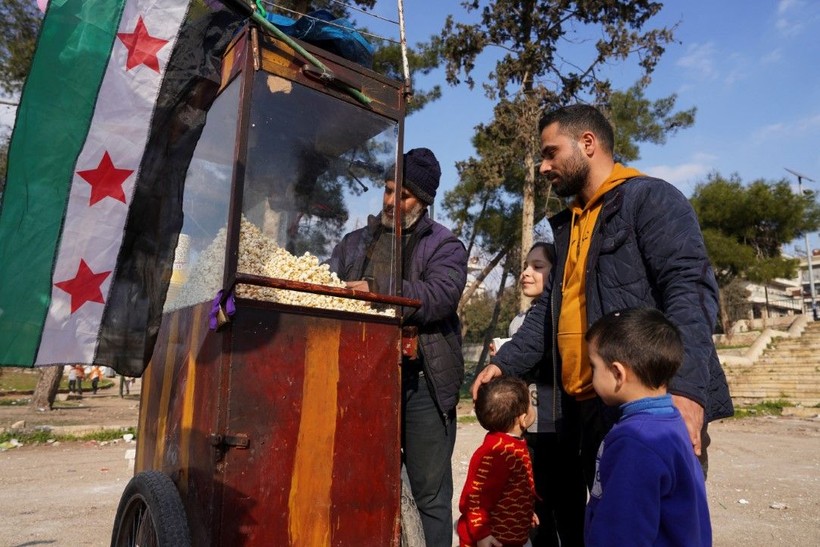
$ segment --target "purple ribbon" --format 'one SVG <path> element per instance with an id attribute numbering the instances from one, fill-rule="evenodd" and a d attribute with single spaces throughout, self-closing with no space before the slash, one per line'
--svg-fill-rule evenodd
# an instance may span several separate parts
<path id="1" fill-rule="evenodd" d="M 220 290 L 214 299 L 209 314 L 209 329 L 215 331 L 221 326 L 219 322 L 219 314 L 221 310 L 224 290 Z M 228 317 L 232 317 L 235 313 L 235 300 L 234 293 L 230 292 L 224 302 L 225 308 L 225 315 Z"/>

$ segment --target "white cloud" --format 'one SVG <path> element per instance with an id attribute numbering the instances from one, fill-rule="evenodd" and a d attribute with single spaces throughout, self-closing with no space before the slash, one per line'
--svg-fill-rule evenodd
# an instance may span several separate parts
<path id="1" fill-rule="evenodd" d="M 643 167 L 640 169 L 648 175 L 666 180 L 678 188 L 686 195 L 691 195 L 696 184 L 704 182 L 708 174 L 715 170 L 715 156 L 706 154 L 695 154 L 690 162 L 673 165 L 655 165 Z"/>
<path id="2" fill-rule="evenodd" d="M 676 64 L 681 67 L 697 75 L 700 80 L 717 78 L 719 73 L 715 65 L 716 50 L 713 42 L 699 43 L 689 45 L 685 54 L 679 58 Z"/>
<path id="3" fill-rule="evenodd" d="M 810 134 L 820 129 L 820 113 L 800 119 L 775 123 L 763 126 L 752 133 L 752 139 L 755 144 L 760 144 L 769 140 L 798 137 Z"/>
<path id="4" fill-rule="evenodd" d="M 775 27 L 783 36 L 794 36 L 801 33 L 804 27 L 804 22 L 801 18 L 800 13 L 794 13 L 800 11 L 805 5 L 803 1 L 799 0 L 779 0 L 777 7 L 777 17 L 775 23 Z"/>
<path id="5" fill-rule="evenodd" d="M 782 60 L 783 56 L 783 52 L 782 48 L 777 48 L 765 55 L 761 59 L 761 64 L 773 64 L 777 63 Z"/>
<path id="6" fill-rule="evenodd" d="M 740 81 L 748 78 L 748 59 L 740 52 L 728 54 L 718 51 L 714 42 L 691 44 L 683 56 L 679 58 L 676 64 L 686 70 L 690 77 L 700 82 L 707 81 L 719 81 L 727 86 L 731 86 Z"/>

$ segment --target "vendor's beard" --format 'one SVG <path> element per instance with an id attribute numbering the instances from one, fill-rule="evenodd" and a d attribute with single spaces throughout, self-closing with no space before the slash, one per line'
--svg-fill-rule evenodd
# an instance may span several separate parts
<path id="1" fill-rule="evenodd" d="M 418 202 L 413 208 L 406 212 L 402 219 L 402 229 L 406 230 L 415 225 L 415 223 L 421 218 L 427 206 L 422 202 Z M 393 219 L 390 218 L 384 210 L 381 212 L 381 222 L 384 227 L 393 229 Z"/>

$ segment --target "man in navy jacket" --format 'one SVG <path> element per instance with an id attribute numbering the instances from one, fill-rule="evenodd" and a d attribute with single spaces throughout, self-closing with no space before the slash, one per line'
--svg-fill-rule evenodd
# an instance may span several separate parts
<path id="1" fill-rule="evenodd" d="M 535 343 L 551 354 L 558 391 L 563 393 L 561 429 L 567 437 L 575 437 L 588 484 L 593 481 L 595 456 L 599 443 L 617 418 L 595 395 L 591 385 L 591 371 L 582 338 L 586 328 L 608 312 L 630 307 L 656 307 L 683 333 L 685 361 L 668 388 L 686 423 L 692 445 L 706 473 L 707 422 L 734 414 L 726 380 L 711 337 L 718 312 L 718 290 L 694 211 L 684 195 L 666 181 L 648 177 L 614 162 L 612 126 L 594 106 L 574 105 L 545 114 L 540 123 L 542 154 L 541 173 L 548 178 L 558 196 L 575 198 L 569 207 L 551 219 L 557 255 L 554 285 L 543 310 L 551 316 L 552 330 L 544 338 L 502 346 L 509 352 Z M 477 378 L 474 387 L 503 372 L 492 362 Z M 514 362 L 518 356 L 499 351 L 494 360 Z M 531 324 L 520 331 L 531 333 L 540 326 Z M 533 347 L 524 351 L 532 361 Z"/>

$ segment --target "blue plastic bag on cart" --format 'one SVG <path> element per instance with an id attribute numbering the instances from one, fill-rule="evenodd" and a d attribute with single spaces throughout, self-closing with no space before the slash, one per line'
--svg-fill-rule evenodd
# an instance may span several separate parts
<path id="1" fill-rule="evenodd" d="M 333 14 L 326 10 L 315 10 L 296 20 L 285 16 L 270 13 L 266 13 L 266 19 L 289 36 L 296 38 L 369 68 L 372 67 L 374 48 L 361 34 L 353 29 L 351 22 L 343 18 L 335 18 Z"/>

